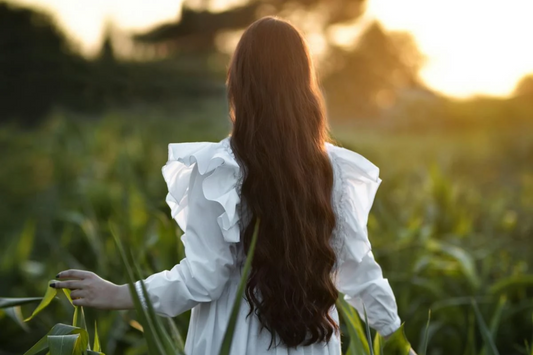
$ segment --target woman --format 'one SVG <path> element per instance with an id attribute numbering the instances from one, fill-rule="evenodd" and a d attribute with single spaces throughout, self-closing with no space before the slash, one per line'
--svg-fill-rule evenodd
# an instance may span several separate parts
<path id="1" fill-rule="evenodd" d="M 186 143 L 169 145 L 169 159 L 162 172 L 169 189 L 166 199 L 177 222 L 184 232 L 185 258 L 171 270 L 152 275 L 144 281 L 157 314 L 171 317 L 192 309 L 186 345 L 186 354 L 217 354 L 225 331 L 256 219 L 260 219 L 259 233 L 251 271 L 245 290 L 248 307 L 241 306 L 231 354 L 340 354 L 339 318 L 335 305 L 339 290 L 346 295 L 346 300 L 362 314 L 365 306 L 370 325 L 385 337 L 400 327 L 394 295 L 373 256 L 366 228 L 368 214 L 381 181 L 378 168 L 362 156 L 326 142 L 328 138 L 325 111 L 307 46 L 301 34 L 289 23 L 272 17 L 265 17 L 252 24 L 242 36 L 229 67 L 227 83 L 233 129 L 231 136 L 218 143 Z M 108 309 L 132 309 L 133 303 L 127 285 L 115 285 L 87 271 L 67 270 L 57 275 L 61 279 L 72 279 L 54 284 L 55 288 L 70 288 L 76 305 Z M 142 295 L 137 281 L 136 291 Z"/>

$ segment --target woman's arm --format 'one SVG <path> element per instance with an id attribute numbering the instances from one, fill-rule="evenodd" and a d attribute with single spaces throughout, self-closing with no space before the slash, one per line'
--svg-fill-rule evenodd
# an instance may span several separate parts
<path id="1" fill-rule="evenodd" d="M 185 258 L 170 270 L 166 270 L 149 276 L 144 282 L 155 310 L 158 314 L 171 317 L 187 311 L 199 303 L 215 301 L 222 292 L 234 267 L 232 244 L 225 241 L 217 219 L 225 210 L 219 203 L 205 199 L 202 187 L 203 182 L 210 174 L 200 175 L 196 165 L 191 174 L 188 195 L 188 214 L 186 231 L 182 238 L 185 248 Z M 68 288 L 74 290 L 71 297 L 80 297 L 74 304 L 103 309 L 129 309 L 133 307 L 132 297 L 129 292 L 128 285 L 117 285 L 103 279 L 91 272 L 78 270 L 68 270 L 60 273 L 59 278 L 73 280 L 57 282 L 54 286 L 58 288 Z M 140 299 L 144 300 L 143 294 L 138 292 Z M 138 291 L 139 281 L 136 285 Z"/>
<path id="2" fill-rule="evenodd" d="M 134 309 L 133 301 L 127 284 L 121 285 L 117 285 L 108 281 L 89 271 L 71 269 L 59 273 L 56 277 L 61 280 L 67 280 L 50 284 L 51 287 L 58 288 L 66 288 L 71 289 L 71 296 L 74 305 L 79 306 L 90 307 L 109 310 L 117 310 Z"/>
<path id="3" fill-rule="evenodd" d="M 399 329 L 401 322 L 397 314 L 397 306 L 393 292 L 387 280 L 383 276 L 381 268 L 374 258 L 372 251 L 369 251 L 359 263 L 353 259 L 347 259 L 339 266 L 336 283 L 339 291 L 345 294 L 345 300 L 357 310 L 361 318 L 366 310 L 368 321 L 370 326 L 378 331 L 382 337 L 386 340 L 395 332 Z M 409 355 L 416 355 L 413 349 L 410 349 Z"/>
<path id="4" fill-rule="evenodd" d="M 361 316 L 366 312 L 370 326 L 378 331 L 381 335 L 386 337 L 393 333 L 400 327 L 401 323 L 397 313 L 397 306 L 393 292 L 387 280 L 383 277 L 381 268 L 374 258 L 372 251 L 369 251 L 360 262 L 347 258 L 339 267 L 337 275 L 337 287 L 339 291 L 345 294 L 345 300 L 356 309 Z"/>

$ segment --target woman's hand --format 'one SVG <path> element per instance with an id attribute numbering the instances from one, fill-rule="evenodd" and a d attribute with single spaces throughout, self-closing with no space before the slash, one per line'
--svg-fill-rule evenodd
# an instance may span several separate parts
<path id="1" fill-rule="evenodd" d="M 133 301 L 127 284 L 123 285 L 117 285 L 101 278 L 93 272 L 71 269 L 59 273 L 56 278 L 68 281 L 62 281 L 50 284 L 50 287 L 58 288 L 66 288 L 71 290 L 71 296 L 74 305 L 78 306 L 89 307 L 108 310 L 113 310 L 134 309 Z"/>

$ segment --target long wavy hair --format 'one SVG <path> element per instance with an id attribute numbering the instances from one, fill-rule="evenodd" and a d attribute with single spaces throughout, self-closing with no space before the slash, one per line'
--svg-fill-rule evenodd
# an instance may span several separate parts
<path id="1" fill-rule="evenodd" d="M 332 167 L 325 147 L 328 131 L 323 101 L 306 42 L 297 29 L 287 22 L 273 17 L 265 17 L 251 24 L 242 36 L 231 60 L 227 78 L 228 95 L 232 124 L 231 147 L 243 171 L 241 190 L 241 213 L 246 214 L 249 222 L 242 230 L 245 252 L 250 246 L 256 217 L 261 220 L 251 273 L 247 282 L 245 293 L 250 309 L 248 316 L 255 312 L 261 322 L 261 331 L 265 328 L 271 333 L 270 348 L 279 341 L 290 347 L 328 341 L 338 329 L 338 325 L 329 313 L 339 295 L 330 276 L 337 258 L 329 242 L 336 222 L 331 200 L 333 177 Z"/>

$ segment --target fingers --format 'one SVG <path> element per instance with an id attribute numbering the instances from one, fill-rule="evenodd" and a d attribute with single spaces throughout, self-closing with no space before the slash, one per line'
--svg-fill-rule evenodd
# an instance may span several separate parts
<path id="1" fill-rule="evenodd" d="M 55 278 L 62 279 L 68 278 L 71 279 L 77 279 L 81 280 L 93 277 L 94 275 L 95 274 L 89 271 L 73 269 L 68 269 L 70 270 L 63 271 L 57 274 Z"/>
<path id="2" fill-rule="evenodd" d="M 52 283 L 51 282 L 50 287 L 58 289 L 64 288 L 71 289 L 82 289 L 84 285 L 81 281 L 77 280 L 72 280 L 70 281 L 65 281 Z"/>
<path id="3" fill-rule="evenodd" d="M 82 298 L 76 298 L 78 299 L 73 299 L 72 303 L 74 304 L 72 305 L 78 306 L 89 307 L 90 305 L 88 301 L 86 299 Z"/>
<path id="4" fill-rule="evenodd" d="M 76 289 L 70 293 L 70 297 L 73 299 L 80 298 L 84 298 L 86 296 L 86 292 L 83 291 L 85 290 Z"/>

